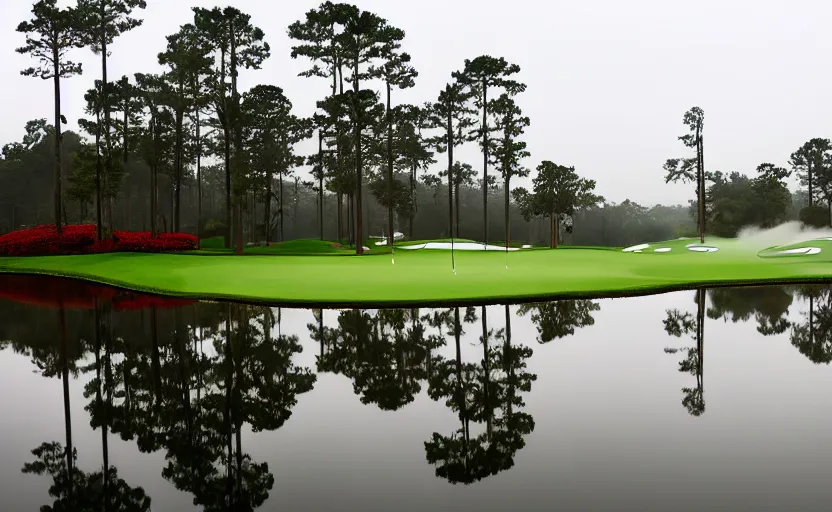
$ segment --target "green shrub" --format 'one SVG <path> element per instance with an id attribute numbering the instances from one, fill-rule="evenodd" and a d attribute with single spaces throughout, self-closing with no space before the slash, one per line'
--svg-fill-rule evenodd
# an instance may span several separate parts
<path id="1" fill-rule="evenodd" d="M 813 205 L 802 208 L 799 213 L 799 221 L 808 226 L 817 228 L 830 226 L 830 217 L 828 208 L 824 206 Z"/>

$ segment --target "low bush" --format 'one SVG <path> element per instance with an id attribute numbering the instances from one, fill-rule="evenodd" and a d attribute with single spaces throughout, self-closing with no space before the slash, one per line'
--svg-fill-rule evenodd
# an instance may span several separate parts
<path id="1" fill-rule="evenodd" d="M 197 245 L 196 236 L 179 233 L 164 233 L 152 238 L 150 232 L 137 232 L 113 231 L 112 236 L 96 243 L 96 226 L 89 224 L 64 226 L 61 235 L 58 235 L 54 225 L 44 225 L 13 232 L 0 236 L 0 256 L 38 256 L 87 254 L 117 252 L 175 252 L 195 249 Z"/>
<path id="2" fill-rule="evenodd" d="M 815 228 L 827 227 L 830 223 L 830 217 L 828 209 L 823 206 L 814 205 L 810 207 L 807 206 L 801 209 L 799 213 L 799 220 L 807 226 Z"/>

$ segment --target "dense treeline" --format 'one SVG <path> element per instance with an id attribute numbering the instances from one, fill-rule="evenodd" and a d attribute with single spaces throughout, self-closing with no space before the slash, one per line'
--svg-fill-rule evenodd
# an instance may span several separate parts
<path id="1" fill-rule="evenodd" d="M 0 230 L 35 224 L 93 222 L 98 226 L 98 238 L 107 237 L 113 228 L 192 232 L 202 238 L 222 234 L 227 247 L 304 237 L 322 237 L 353 245 L 359 254 L 368 235 L 386 235 L 390 243 L 396 230 L 412 238 L 460 237 L 509 243 L 512 238 L 535 243 L 578 243 L 611 245 L 697 232 L 731 236 L 746 224 L 769 226 L 797 216 L 811 225 L 828 224 L 832 218 L 832 150 L 828 139 L 812 139 L 791 155 L 789 169 L 766 163 L 759 165 L 757 177 L 707 170 L 704 154 L 704 110 L 695 106 L 682 117 L 689 132 L 679 138 L 695 155 L 666 161 L 666 180 L 696 183 L 691 216 L 676 215 L 681 208 L 645 209 L 628 201 L 615 206 L 596 193 L 596 181 L 582 177 L 577 169 L 528 152 L 522 135 L 533 121 L 515 101 L 526 89 L 520 66 L 487 54 L 463 61 L 440 91 L 426 92 L 434 100 L 418 105 L 397 102 L 397 91 L 418 86 L 418 74 L 406 49 L 405 31 L 377 15 L 350 4 L 325 2 L 288 26 L 292 48 L 274 50 L 249 15 L 233 7 L 193 10 L 193 18 L 160 43 L 159 72 L 117 77 L 107 76 L 108 47 L 123 33 L 141 25 L 145 0 L 82 0 L 74 7 L 59 7 L 56 0 L 39 0 L 33 5 L 31 18 L 18 26 L 26 41 L 17 51 L 31 56 L 37 65 L 21 73 L 54 82 L 54 118 L 29 121 L 23 141 L 5 144 L 0 163 Z M 279 54 L 309 63 L 303 77 L 325 81 L 330 92 L 316 103 L 316 114 L 302 118 L 279 85 L 263 84 L 242 91 L 237 83 L 240 70 L 254 70 Z M 70 54 L 85 48 L 102 57 L 99 77 L 82 99 L 87 117 L 77 121 L 82 133 L 62 132 L 61 81 L 82 73 Z M 808 204 L 795 207 L 785 181 L 795 173 L 807 189 Z M 454 150 L 465 144 L 478 144 L 483 158 L 480 163 L 459 161 Z M 317 138 L 318 152 L 299 154 L 299 144 Z M 532 189 L 511 188 L 522 177 L 531 177 Z"/>

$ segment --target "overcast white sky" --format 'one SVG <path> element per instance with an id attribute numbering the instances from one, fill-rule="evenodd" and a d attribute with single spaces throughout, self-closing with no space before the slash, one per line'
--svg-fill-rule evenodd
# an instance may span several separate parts
<path id="1" fill-rule="evenodd" d="M 829 137 L 832 33 L 827 25 L 832 16 L 832 3 L 818 0 L 626 0 L 514 0 L 508 3 L 491 0 L 356 0 L 358 7 L 376 12 L 407 32 L 404 49 L 409 52 L 420 75 L 415 88 L 394 95 L 394 103 L 433 101 L 454 70 L 461 69 L 464 59 L 490 53 L 522 66 L 520 78 L 529 88 L 516 99 L 532 122 L 525 137 L 532 155 L 529 168 L 545 159 L 574 166 L 581 175 L 597 180 L 599 193 L 616 203 L 628 198 L 643 204 L 686 202 L 692 194 L 690 186 L 663 184 L 662 162 L 687 153 L 676 137 L 682 134 L 681 114 L 696 104 L 706 112 L 705 166 L 710 170 L 753 172 L 758 164 L 767 161 L 785 166 L 791 152 L 811 137 Z M 296 77 L 308 63 L 291 59 L 286 28 L 321 2 L 312 0 L 236 0 L 220 3 L 198 0 L 148 0 L 148 9 L 138 12 L 145 25 L 119 38 L 113 46 L 108 73 L 111 78 L 159 70 L 155 56 L 165 48 L 165 36 L 192 19 L 191 6 L 233 5 L 252 15 L 253 22 L 264 30 L 273 53 L 262 69 L 241 75 L 243 89 L 261 83 L 282 86 L 301 115 L 310 115 L 327 89 L 325 80 Z M 32 63 L 13 50 L 24 42 L 15 25 L 30 16 L 30 0 L 0 0 L 0 92 L 3 98 L 0 144 L 21 138 L 26 120 L 53 115 L 51 83 L 18 75 Z M 99 61 L 87 50 L 78 50 L 72 55 L 84 64 L 85 75 L 64 81 L 62 100 L 71 129 L 82 114 L 83 94 L 100 75 Z M 459 157 L 481 171 L 477 148 L 472 145 Z"/>

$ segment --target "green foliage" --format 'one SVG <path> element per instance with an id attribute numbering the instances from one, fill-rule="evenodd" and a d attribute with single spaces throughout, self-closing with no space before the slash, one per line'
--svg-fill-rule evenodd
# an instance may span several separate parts
<path id="1" fill-rule="evenodd" d="M 791 196 L 783 180 L 788 176 L 788 171 L 768 163 L 758 166 L 758 176 L 752 179 L 735 172 L 727 176 L 720 172 L 712 173 L 712 184 L 707 191 L 707 213 L 710 233 L 720 237 L 735 237 L 743 227 L 754 226 L 765 228 L 771 228 L 785 221 L 791 201 Z"/>
<path id="2" fill-rule="evenodd" d="M 439 153 L 444 153 L 448 152 L 449 140 L 454 148 L 472 140 L 470 129 L 475 125 L 474 110 L 468 105 L 473 96 L 472 92 L 460 84 L 455 82 L 447 84 L 440 93 L 436 102 L 432 104 L 430 111 L 430 127 L 444 130 L 444 134 L 433 137 L 429 140 L 436 148 Z"/>
<path id="3" fill-rule="evenodd" d="M 146 9 L 146 0 L 77 0 L 77 11 L 80 18 L 80 27 L 85 33 L 86 45 L 91 47 L 94 53 L 101 54 L 102 50 L 102 45 L 107 46 L 111 45 L 118 36 L 142 25 L 144 21 L 130 16 L 135 9 Z"/>
<path id="4" fill-rule="evenodd" d="M 69 178 L 68 196 L 84 207 L 95 199 L 96 187 L 95 180 L 98 157 L 94 144 L 83 143 L 74 154 L 73 161 L 74 172 Z M 124 172 L 124 166 L 118 160 L 111 166 L 110 173 L 102 172 L 102 197 L 106 199 L 116 199 L 120 190 L 120 185 Z"/>
<path id="5" fill-rule="evenodd" d="M 26 34 L 26 45 L 15 50 L 19 53 L 30 55 L 40 62 L 40 67 L 32 67 L 22 71 L 21 75 L 40 77 L 41 79 L 64 78 L 82 73 L 81 64 L 67 60 L 66 55 L 69 49 L 85 47 L 84 33 L 80 30 L 80 23 L 79 10 L 71 8 L 61 8 L 57 6 L 57 0 L 38 0 L 32 7 L 32 20 L 21 22 L 16 30 Z"/>
<path id="6" fill-rule="evenodd" d="M 469 187 L 474 185 L 477 173 L 469 163 L 462 163 L 457 161 L 454 164 L 452 175 L 452 182 L 456 190 L 462 187 Z M 448 174 L 448 170 L 441 170 L 438 177 L 447 178 Z"/>
<path id="7" fill-rule="evenodd" d="M 574 167 L 568 167 L 556 164 L 550 161 L 543 161 L 537 168 L 537 175 L 533 180 L 533 194 L 520 188 L 513 192 L 515 199 L 520 205 L 525 218 L 529 219 L 533 217 L 558 217 L 571 216 L 578 208 L 587 208 L 603 202 L 603 197 L 594 194 L 595 181 L 578 177 Z"/>
<path id="8" fill-rule="evenodd" d="M 482 55 L 471 60 L 465 59 L 463 70 L 457 73 L 458 80 L 465 85 L 477 88 L 479 93 L 484 92 L 480 89 L 494 87 L 504 89 L 510 97 L 526 90 L 526 85 L 510 78 L 520 72 L 520 66 L 516 64 L 510 64 L 502 57 L 497 58 L 487 55 Z M 483 107 L 481 100 L 477 100 L 479 109 Z"/>
<path id="9" fill-rule="evenodd" d="M 832 199 L 832 184 L 830 160 L 832 156 L 832 143 L 829 139 L 813 138 L 805 143 L 790 156 L 790 165 L 799 178 L 801 186 L 807 186 L 809 190 L 809 206 L 820 198 L 828 200 Z"/>
<path id="10" fill-rule="evenodd" d="M 693 107 L 683 115 L 683 123 L 690 132 L 677 138 L 688 148 L 695 149 L 696 153 L 695 157 L 669 159 L 664 163 L 665 179 L 666 183 L 674 182 L 695 183 L 698 227 L 700 237 L 704 237 L 705 225 L 706 182 L 710 175 L 704 170 L 703 153 L 703 135 L 704 113 L 700 107 Z"/>
<path id="11" fill-rule="evenodd" d="M 808 226 L 816 228 L 827 227 L 830 225 L 829 211 L 826 206 L 813 205 L 802 208 L 799 213 L 799 218 L 800 222 Z"/>
<path id="12" fill-rule="evenodd" d="M 247 153 L 251 161 L 251 169 L 264 180 L 270 179 L 273 172 L 277 172 L 282 177 L 290 174 L 293 168 L 303 163 L 304 159 L 294 153 L 295 145 L 311 136 L 311 122 L 292 114 L 292 103 L 278 86 L 258 85 L 243 94 L 241 107 L 244 126 L 244 138 Z"/>
<path id="13" fill-rule="evenodd" d="M 336 4 L 328 1 L 321 4 L 320 8 L 307 11 L 304 20 L 292 23 L 288 29 L 288 34 L 291 39 L 298 42 L 292 47 L 291 58 L 305 57 L 312 61 L 313 65 L 310 69 L 300 73 L 300 76 L 329 78 L 334 76 L 340 54 L 335 43 L 336 25 L 343 25 L 350 12 L 356 10 L 354 6 L 346 4 Z M 324 65 L 325 69 L 321 69 L 319 62 Z"/>
<path id="14" fill-rule="evenodd" d="M 489 110 L 496 116 L 494 127 L 499 136 L 489 140 L 489 154 L 491 158 L 491 163 L 497 167 L 504 180 L 508 181 L 513 177 L 524 177 L 529 175 L 529 170 L 521 166 L 521 161 L 530 156 L 525 142 L 517 139 L 522 136 L 525 130 L 530 124 L 530 118 L 522 115 L 522 111 L 508 94 L 504 94 L 491 102 Z"/>

